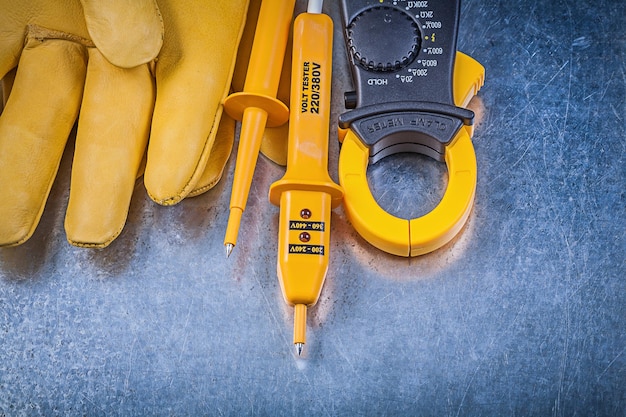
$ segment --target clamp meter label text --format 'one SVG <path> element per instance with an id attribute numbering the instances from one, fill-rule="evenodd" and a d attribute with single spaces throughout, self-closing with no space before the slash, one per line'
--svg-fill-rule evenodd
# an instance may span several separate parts
<path id="1" fill-rule="evenodd" d="M 320 100 L 321 80 L 323 75 L 320 63 L 305 61 L 302 66 L 302 82 L 301 89 L 302 93 L 300 103 L 301 113 L 305 113 L 320 114 Z"/>
<path id="2" fill-rule="evenodd" d="M 384 117 L 379 117 L 372 120 L 366 120 L 363 124 L 367 133 L 373 134 L 380 131 L 393 129 L 394 128 L 409 127 L 415 130 L 427 132 L 443 132 L 449 129 L 450 125 L 454 124 L 454 120 L 438 116 L 425 114 L 420 115 L 402 114 L 397 114 Z"/>

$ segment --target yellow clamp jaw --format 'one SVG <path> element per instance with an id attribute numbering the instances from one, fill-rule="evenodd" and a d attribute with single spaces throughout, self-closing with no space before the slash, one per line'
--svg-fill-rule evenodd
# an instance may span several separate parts
<path id="1" fill-rule="evenodd" d="M 339 160 L 339 181 L 344 190 L 344 206 L 349 219 L 360 235 L 373 245 L 382 250 L 400 256 L 416 256 L 436 250 L 451 240 L 465 224 L 473 205 L 477 175 L 476 160 L 471 138 L 473 131 L 473 112 L 463 109 L 484 83 L 484 67 L 468 55 L 457 52 L 453 71 L 453 98 L 457 107 L 430 103 L 392 103 L 381 113 L 369 115 L 367 108 L 352 111 L 341 116 L 339 134 L 342 145 Z M 431 212 L 419 218 L 404 219 L 391 215 L 379 206 L 369 188 L 366 175 L 368 164 L 395 153 L 407 151 L 421 153 L 446 163 L 449 176 L 447 188 L 441 201 Z M 442 136 L 436 130 L 448 129 L 450 139 L 444 143 L 436 140 L 434 136 Z M 364 135 L 382 140 L 368 143 Z M 410 140 L 410 136 L 417 136 L 418 140 Z M 377 148 L 380 143 L 385 144 Z"/>

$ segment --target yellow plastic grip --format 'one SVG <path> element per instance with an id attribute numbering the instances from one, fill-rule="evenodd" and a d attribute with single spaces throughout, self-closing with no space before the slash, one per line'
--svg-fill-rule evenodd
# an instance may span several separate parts
<path id="1" fill-rule="evenodd" d="M 270 201 L 276 205 L 280 204 L 281 192 L 295 189 L 330 193 L 333 209 L 341 203 L 343 195 L 342 189 L 332 181 L 328 173 L 328 138 L 330 115 L 331 76 L 332 66 L 332 21 L 328 15 L 304 13 L 298 16 L 294 21 L 292 70 L 291 105 L 287 162 L 287 170 L 282 179 L 272 184 L 269 195 Z"/>
<path id="2" fill-rule="evenodd" d="M 349 219 L 359 234 L 370 243 L 381 250 L 400 256 L 416 256 L 433 251 L 449 242 L 460 230 L 468 218 L 475 196 L 477 173 L 476 160 L 471 138 L 473 131 L 472 126 L 463 126 L 446 148 L 445 159 L 449 174 L 448 185 L 441 201 L 430 213 L 416 219 L 404 219 L 391 215 L 381 208 L 375 200 L 368 185 L 366 172 L 369 161 L 369 151 L 352 130 L 340 132 L 344 136 L 339 161 L 339 179 L 344 191 L 344 206 Z M 457 52 L 454 75 L 454 89 L 455 105 L 464 107 L 482 86 L 484 79 L 484 67 L 467 55 Z"/>
<path id="3" fill-rule="evenodd" d="M 251 52 L 243 91 L 231 94 L 225 99 L 224 106 L 226 112 L 236 120 L 243 120 L 246 109 L 261 109 L 265 111 L 266 127 L 280 126 L 288 120 L 289 112 L 286 106 L 276 98 L 288 36 L 295 0 L 263 0 L 258 20 L 253 47 Z"/>
<path id="4" fill-rule="evenodd" d="M 333 25 L 331 19 L 325 14 L 302 13 L 295 19 L 293 33 L 292 81 L 291 87 L 287 170 L 284 176 L 270 187 L 269 198 L 272 203 L 280 206 L 277 271 L 285 301 L 295 307 L 294 324 L 294 343 L 301 346 L 306 340 L 306 307 L 316 303 L 325 279 L 329 258 L 331 209 L 341 203 L 343 195 L 341 187 L 332 181 L 328 173 L 328 138 L 330 118 Z"/>
<path id="5" fill-rule="evenodd" d="M 294 20 L 294 45 L 292 71 L 291 112 L 290 117 L 287 170 L 284 176 L 270 187 L 269 198 L 272 203 L 280 206 L 278 273 L 286 301 L 291 305 L 300 304 L 310 305 L 316 302 L 323 283 L 327 268 L 331 209 L 341 203 L 343 195 L 341 187 L 332 181 L 328 173 L 328 145 L 332 60 L 332 21 L 327 15 L 303 13 Z"/>

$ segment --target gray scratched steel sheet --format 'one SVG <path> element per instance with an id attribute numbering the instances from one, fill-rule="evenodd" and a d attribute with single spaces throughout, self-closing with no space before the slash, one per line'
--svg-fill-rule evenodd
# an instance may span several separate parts
<path id="1" fill-rule="evenodd" d="M 374 249 L 355 233 L 341 208 L 333 213 L 331 260 L 325 287 L 308 320 L 308 341 L 302 358 L 296 358 L 292 344 L 292 310 L 284 305 L 275 270 L 278 209 L 267 202 L 268 188 L 284 171 L 262 156 L 259 160 L 237 248 L 227 261 L 222 243 L 234 163 L 231 157 L 225 176 L 214 190 L 169 209 L 150 202 L 141 183 L 137 187 L 125 231 L 106 251 L 72 248 L 64 239 L 63 218 L 68 196 L 71 146 L 66 153 L 42 221 L 32 240 L 20 247 L 0 250 L 0 415 L 261 415 L 608 416 L 626 415 L 626 158 L 626 37 L 626 10 L 624 1 L 539 0 L 514 2 L 465 0 L 462 7 L 459 48 L 486 66 L 486 85 L 471 105 L 478 115 L 474 142 L 478 164 L 476 204 L 460 236 L 435 253 L 412 259 L 393 257 Z M 433 207 L 445 187 L 445 167 L 424 157 L 400 155 L 378 162 L 367 175 L 385 208 L 400 215 L 415 216 Z M 330 172 L 337 179 L 336 118 L 343 109 L 342 93 L 351 89 L 336 4 L 328 1 L 324 9 L 335 18 L 333 117 L 330 134 Z"/>

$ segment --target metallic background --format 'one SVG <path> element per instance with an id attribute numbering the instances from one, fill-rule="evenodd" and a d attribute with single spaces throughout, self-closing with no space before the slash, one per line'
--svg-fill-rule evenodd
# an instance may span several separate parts
<path id="1" fill-rule="evenodd" d="M 68 196 L 71 147 L 67 151 L 40 226 L 31 240 L 19 248 L 0 249 L 0 415 L 423 415 L 446 416 L 469 415 L 626 416 L 626 57 L 626 7 L 624 1 L 463 1 L 459 47 L 486 66 L 486 85 L 471 105 L 478 115 L 474 141 L 478 162 L 478 184 L 475 207 L 461 235 L 437 252 L 410 260 L 376 251 L 354 232 L 341 208 L 333 213 L 331 263 L 319 304 L 310 310 L 307 343 L 302 359 L 295 356 L 292 344 L 292 310 L 284 304 L 275 272 L 278 209 L 267 202 L 268 185 L 282 176 L 283 169 L 260 157 L 237 249 L 227 261 L 222 244 L 234 164 L 231 157 L 225 177 L 214 190 L 170 208 L 156 206 L 138 184 L 125 232 L 105 251 L 73 248 L 64 240 L 63 219 Z M 432 209 L 445 189 L 445 167 L 423 156 L 399 155 L 382 160 L 368 171 L 373 190 L 388 210 L 411 218 Z M 343 111 L 343 92 L 351 89 L 336 3 L 329 1 L 324 8 L 336 21 L 330 172 L 337 179 L 336 116 Z"/>

